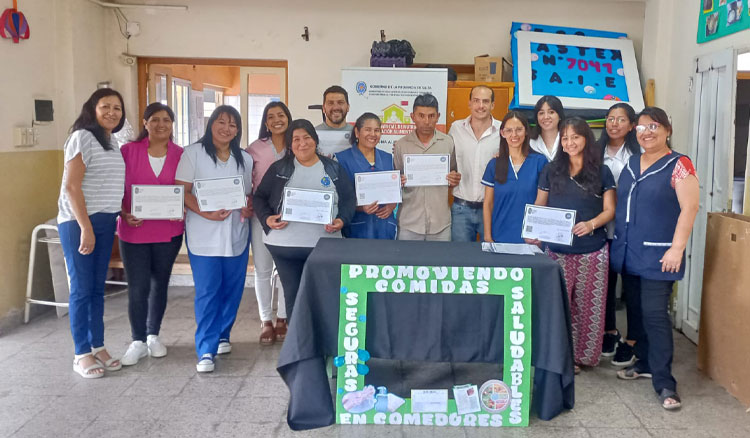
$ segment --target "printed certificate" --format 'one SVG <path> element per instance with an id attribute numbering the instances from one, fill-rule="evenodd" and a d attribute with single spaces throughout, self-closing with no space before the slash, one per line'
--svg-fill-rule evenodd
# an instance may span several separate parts
<path id="1" fill-rule="evenodd" d="M 571 245 L 573 238 L 573 228 L 575 224 L 576 213 L 575 210 L 571 210 L 539 206 L 526 203 L 525 214 L 522 229 L 522 238 L 535 239 L 546 242 L 567 245 Z"/>
<path id="2" fill-rule="evenodd" d="M 411 411 L 414 413 L 427 412 L 447 412 L 448 408 L 448 389 L 437 389 L 423 390 L 411 389 Z"/>
<path id="3" fill-rule="evenodd" d="M 196 179 L 193 184 L 200 209 L 203 212 L 208 212 L 220 210 L 232 210 L 239 209 L 246 206 L 246 194 L 242 175 L 238 175 L 230 177 L 205 179 Z"/>
<path id="4" fill-rule="evenodd" d="M 282 216 L 281 220 L 286 221 L 312 223 L 319 224 L 330 224 L 332 221 L 332 216 L 334 197 L 333 191 L 324 191 L 303 189 L 285 188 L 283 196 Z"/>
<path id="5" fill-rule="evenodd" d="M 368 205 L 376 201 L 380 204 L 400 203 L 402 201 L 400 171 L 382 171 L 380 172 L 371 172 L 355 173 L 355 187 L 357 202 L 357 206 Z"/>
<path id="6" fill-rule="evenodd" d="M 140 219 L 157 219 L 161 220 L 174 219 L 182 219 L 184 208 L 184 186 L 180 185 L 132 185 L 132 191 L 131 214 Z"/>
<path id="7" fill-rule="evenodd" d="M 404 154 L 404 173 L 406 176 L 406 187 L 427 186 L 447 186 L 448 184 L 446 177 L 450 170 L 450 156 L 447 154 Z"/>

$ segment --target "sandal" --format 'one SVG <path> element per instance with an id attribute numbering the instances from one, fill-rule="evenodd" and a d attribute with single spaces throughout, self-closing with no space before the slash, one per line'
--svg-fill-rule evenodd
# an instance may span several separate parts
<path id="1" fill-rule="evenodd" d="M 617 371 L 617 377 L 624 380 L 635 380 L 639 378 L 652 378 L 652 374 L 650 372 L 641 370 L 638 363 L 630 366 L 624 369 Z"/>
<path id="2" fill-rule="evenodd" d="M 94 357 L 98 364 L 102 366 L 106 371 L 117 371 L 122 368 L 122 364 L 120 360 L 112 357 L 106 350 L 104 346 L 91 349 Z M 103 360 L 98 356 L 103 352 L 106 353 L 109 359 Z"/>
<path id="3" fill-rule="evenodd" d="M 73 365 L 73 370 L 83 378 L 88 379 L 100 378 L 104 376 L 104 369 L 93 356 L 90 352 L 82 355 L 75 355 Z M 84 367 L 81 363 L 84 358 L 91 357 L 94 359 L 94 363 L 88 367 Z M 97 371 L 101 369 L 101 372 Z"/>
<path id="4" fill-rule="evenodd" d="M 681 408 L 681 400 L 678 394 L 674 391 L 665 388 L 660 391 L 658 396 L 663 408 L 666 410 L 675 410 Z"/>
<path id="5" fill-rule="evenodd" d="M 276 335 L 276 341 L 280 342 L 284 341 L 287 331 L 288 324 L 286 318 L 277 318 L 276 323 L 275 331 Z"/>
<path id="6" fill-rule="evenodd" d="M 261 324 L 262 331 L 261 332 L 259 341 L 261 345 L 272 345 L 276 339 L 276 335 L 272 321 L 263 321 Z"/>

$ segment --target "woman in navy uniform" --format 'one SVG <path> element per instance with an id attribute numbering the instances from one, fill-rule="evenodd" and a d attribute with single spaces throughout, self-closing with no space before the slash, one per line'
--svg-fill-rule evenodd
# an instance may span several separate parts
<path id="1" fill-rule="evenodd" d="M 682 405 L 676 389 L 676 381 L 672 375 L 673 341 L 671 324 L 668 314 L 668 305 L 675 281 L 682 279 L 684 272 L 685 250 L 698 209 L 699 199 L 699 186 L 694 167 L 688 157 L 672 151 L 668 142 L 672 127 L 667 115 L 661 108 L 647 107 L 639 115 L 636 129 L 638 141 L 645 152 L 631 156 L 619 179 L 615 231 L 611 253 L 611 267 L 621 274 L 628 302 L 628 331 L 634 334 L 637 361 L 633 365 L 617 373 L 619 378 L 627 380 L 650 378 L 664 409 L 677 409 Z"/>
<path id="2" fill-rule="evenodd" d="M 361 115 L 357 120 L 353 129 L 353 134 L 350 138 L 351 148 L 337 153 L 336 158 L 354 184 L 356 173 L 388 171 L 394 170 L 392 155 L 377 148 L 381 137 L 381 121 L 375 114 L 367 112 Z M 350 238 L 395 239 L 397 228 L 397 222 L 393 212 L 397 204 L 380 204 L 376 201 L 371 204 L 357 207 L 352 221 L 343 231 L 344 236 Z"/>

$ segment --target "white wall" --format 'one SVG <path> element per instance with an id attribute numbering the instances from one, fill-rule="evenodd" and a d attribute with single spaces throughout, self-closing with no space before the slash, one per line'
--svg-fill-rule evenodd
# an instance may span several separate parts
<path id="1" fill-rule="evenodd" d="M 60 149 L 81 104 L 96 87 L 96 82 L 106 79 L 105 41 L 103 37 L 105 19 L 103 10 L 85 0 L 38 0 L 20 3 L 20 9 L 28 19 L 31 30 L 31 38 L 16 44 L 6 39 L 0 40 L 0 57 L 4 65 L 0 72 L 0 81 L 3 85 L 0 113 L 0 152 Z M 40 144 L 32 148 L 14 148 L 12 144 L 13 126 L 30 126 L 33 114 L 34 99 L 53 99 L 55 121 L 49 125 L 39 127 Z"/>
<path id="2" fill-rule="evenodd" d="M 643 57 L 642 70 L 645 77 L 652 77 L 656 79 L 656 104 L 664 109 L 671 115 L 674 129 L 672 140 L 673 147 L 678 151 L 685 153 L 689 152 L 689 142 L 692 129 L 692 101 L 693 97 L 688 88 L 690 79 L 695 72 L 694 57 L 730 48 L 750 50 L 750 30 L 746 30 L 703 44 L 696 44 L 699 13 L 699 5 L 695 2 L 686 2 L 682 0 L 648 0 L 646 7 L 646 16 L 643 34 Z"/>
<path id="3" fill-rule="evenodd" d="M 137 102 L 136 68 L 124 66 L 116 56 L 121 52 L 144 56 L 268 59 L 284 59 L 289 61 L 289 104 L 294 116 L 319 120 L 319 113 L 307 110 L 307 105 L 320 103 L 325 87 L 340 82 L 340 69 L 346 66 L 368 66 L 371 43 L 380 38 L 380 29 L 384 29 L 388 39 L 409 39 L 417 53 L 416 62 L 443 63 L 472 63 L 475 55 L 486 53 L 510 58 L 510 25 L 513 20 L 627 32 L 634 41 L 639 61 L 644 21 L 645 1 L 549 0 L 444 0 L 396 2 L 383 5 L 371 2 L 334 0 L 326 1 L 280 0 L 270 2 L 223 0 L 203 1 L 177 0 L 171 3 L 189 4 L 189 12 L 124 9 L 127 19 L 141 23 L 141 34 L 127 41 L 119 34 L 113 14 L 107 13 L 109 67 L 115 86 L 129 96 L 126 105 L 131 113 Z M 310 29 L 310 41 L 305 43 L 300 36 L 305 25 Z"/>

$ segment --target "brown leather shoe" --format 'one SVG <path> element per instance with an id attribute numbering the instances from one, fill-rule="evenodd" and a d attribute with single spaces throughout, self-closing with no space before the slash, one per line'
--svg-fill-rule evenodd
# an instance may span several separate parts
<path id="1" fill-rule="evenodd" d="M 287 331 L 287 320 L 284 318 L 277 318 L 275 329 L 276 342 L 283 342 L 285 338 Z"/>
<path id="2" fill-rule="evenodd" d="M 277 335 L 274 329 L 273 322 L 271 321 L 262 321 L 261 326 L 262 330 L 260 336 L 259 341 L 261 345 L 271 345 L 275 342 Z"/>

